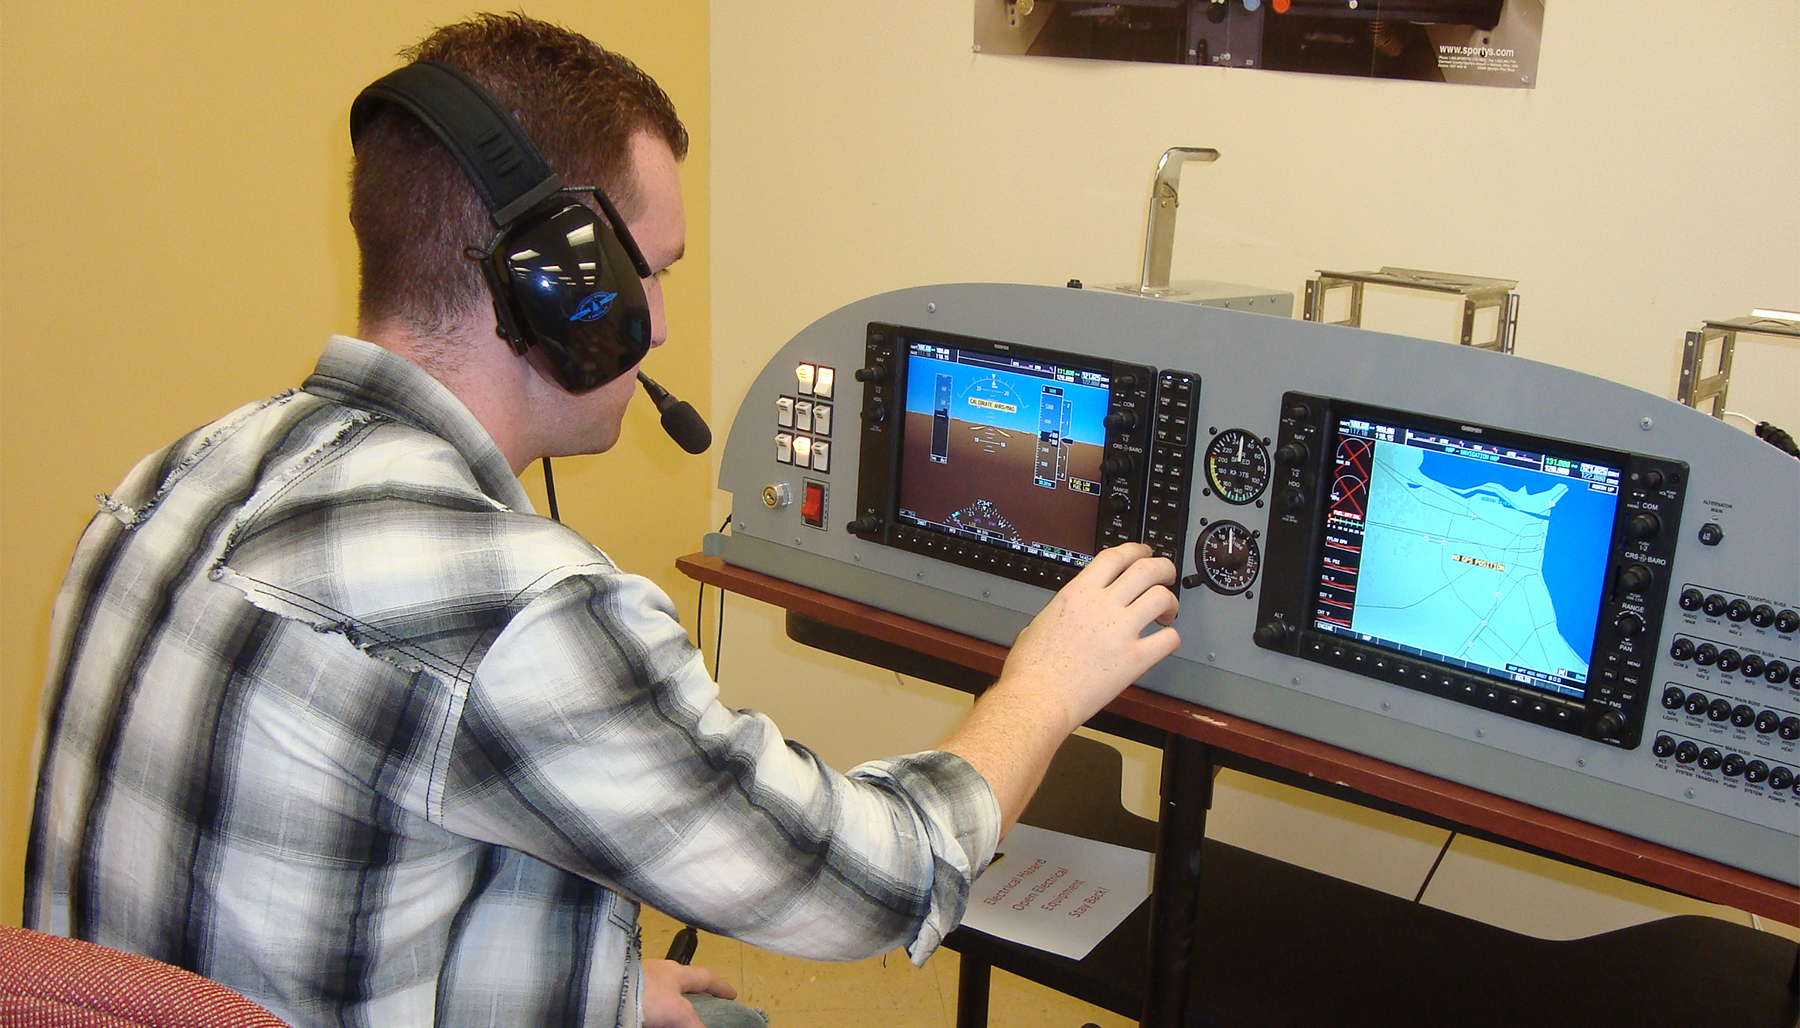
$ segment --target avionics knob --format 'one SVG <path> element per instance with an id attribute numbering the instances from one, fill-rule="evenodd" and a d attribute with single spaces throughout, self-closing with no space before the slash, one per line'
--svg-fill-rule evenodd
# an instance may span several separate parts
<path id="1" fill-rule="evenodd" d="M 1745 764 L 1743 774 L 1746 781 L 1752 784 L 1760 784 L 1769 777 L 1769 766 L 1761 760 L 1752 759 Z"/>
<path id="2" fill-rule="evenodd" d="M 1752 726 L 1756 716 L 1756 711 L 1748 705 L 1740 704 L 1732 709 L 1731 716 L 1731 721 L 1734 726 L 1741 728 Z"/>
<path id="3" fill-rule="evenodd" d="M 1790 667 L 1782 660 L 1772 660 L 1767 665 L 1764 676 L 1769 683 L 1777 685 L 1783 684 L 1788 677 Z"/>
<path id="4" fill-rule="evenodd" d="M 1104 474 L 1116 476 L 1129 474 L 1133 468 L 1135 462 L 1131 454 L 1125 453 L 1119 453 L 1102 460 L 1101 469 Z"/>
<path id="5" fill-rule="evenodd" d="M 1106 415 L 1103 419 L 1103 424 L 1106 428 L 1114 430 L 1127 430 L 1137 425 L 1137 418 L 1136 413 L 1128 409 L 1120 409 Z"/>
<path id="6" fill-rule="evenodd" d="M 1775 622 L 1775 611 L 1773 607 L 1767 604 L 1757 604 L 1750 612 L 1749 619 L 1754 626 L 1761 628 L 1767 628 Z"/>
<path id="7" fill-rule="evenodd" d="M 1679 594 L 1679 605 L 1682 610 L 1693 611 L 1700 609 L 1704 602 L 1704 594 L 1698 589 L 1689 586 Z"/>
<path id="8" fill-rule="evenodd" d="M 1657 758 L 1666 758 L 1673 754 L 1676 748 L 1675 740 L 1667 735 L 1660 735 L 1653 741 L 1652 752 Z"/>
<path id="9" fill-rule="evenodd" d="M 1728 672 L 1735 671 L 1742 661 L 1741 654 L 1734 649 L 1726 648 L 1719 653 L 1717 665 L 1721 671 Z"/>
<path id="10" fill-rule="evenodd" d="M 1747 761 L 1742 755 L 1732 753 L 1725 756 L 1720 768 L 1723 774 L 1729 777 L 1737 777 L 1743 774 Z"/>
<path id="11" fill-rule="evenodd" d="M 1792 785 L 1795 779 L 1792 771 L 1782 766 L 1776 766 L 1769 773 L 1768 780 L 1770 788 L 1777 791 L 1783 790 Z"/>
<path id="12" fill-rule="evenodd" d="M 1744 657 L 1741 667 L 1742 673 L 1747 679 L 1761 677 L 1765 671 L 1766 665 L 1764 658 L 1755 654 L 1751 654 Z"/>
<path id="13" fill-rule="evenodd" d="M 1306 463 L 1310 455 L 1309 449 L 1303 442 L 1295 441 L 1284 445 L 1278 448 L 1274 456 L 1277 463 L 1282 465 L 1297 466 Z"/>
<path id="14" fill-rule="evenodd" d="M 1675 752 L 1675 758 L 1679 763 L 1686 764 L 1693 763 L 1699 756 L 1699 746 L 1691 740 L 1683 740 L 1677 746 Z"/>
<path id="15" fill-rule="evenodd" d="M 1626 726 L 1626 720 L 1622 712 L 1614 709 L 1606 709 L 1590 723 L 1590 733 L 1594 738 L 1602 740 L 1616 740 L 1621 736 Z"/>
<path id="16" fill-rule="evenodd" d="M 1686 701 L 1686 695 L 1683 690 L 1675 686 L 1669 686 L 1663 694 L 1661 702 L 1665 709 L 1674 710 L 1682 709 Z"/>
<path id="17" fill-rule="evenodd" d="M 1800 614 L 1792 610 L 1782 610 L 1777 614 L 1774 622 L 1777 631 L 1790 634 L 1800 629 Z"/>
<path id="18" fill-rule="evenodd" d="M 1253 640 L 1259 646 L 1265 648 L 1276 648 L 1286 641 L 1291 633 L 1285 622 L 1271 621 L 1260 625 L 1253 633 Z"/>
<path id="19" fill-rule="evenodd" d="M 1730 601 L 1727 607 L 1727 618 L 1734 622 L 1743 622 L 1751 616 L 1751 606 L 1746 600 L 1740 598 Z"/>
<path id="20" fill-rule="evenodd" d="M 1636 636 L 1643 628 L 1642 620 L 1635 614 L 1627 612 L 1621 614 L 1615 621 L 1615 628 L 1621 638 L 1630 638 Z"/>
<path id="21" fill-rule="evenodd" d="M 1718 769 L 1723 762 L 1724 756 L 1721 750 L 1710 746 L 1701 750 L 1697 760 L 1698 766 L 1705 770 L 1711 770 Z"/>
<path id="22" fill-rule="evenodd" d="M 1710 643 L 1701 643 L 1696 647 L 1693 658 L 1694 662 L 1702 666 L 1710 666 L 1716 662 L 1718 655 L 1717 647 Z"/>
<path id="23" fill-rule="evenodd" d="M 1653 574 L 1647 566 L 1635 563 L 1626 566 L 1619 574 L 1617 581 L 1620 591 L 1624 593 L 1640 593 L 1646 590 L 1653 582 Z"/>
<path id="24" fill-rule="evenodd" d="M 879 533 L 884 525 L 882 519 L 872 516 L 868 516 L 851 521 L 846 525 L 846 529 L 850 534 L 865 535 Z"/>
<path id="25" fill-rule="evenodd" d="M 1678 661 L 1687 661 L 1693 656 L 1695 648 L 1692 641 L 1684 637 L 1675 640 L 1670 649 L 1671 658 Z"/>
<path id="26" fill-rule="evenodd" d="M 1723 596 L 1715 593 L 1706 596 L 1703 602 L 1703 606 L 1706 614 L 1713 617 L 1719 617 L 1724 613 L 1728 604 Z"/>
<path id="27" fill-rule="evenodd" d="M 868 383 L 881 383 L 887 381 L 890 376 L 888 367 L 884 364 L 877 363 L 866 367 L 856 369 L 853 374 L 856 381 Z"/>
<path id="28" fill-rule="evenodd" d="M 1661 527 L 1660 519 L 1655 513 L 1641 512 L 1629 518 L 1625 526 L 1625 534 L 1627 538 L 1636 541 L 1641 541 L 1654 538 L 1659 534 Z"/>

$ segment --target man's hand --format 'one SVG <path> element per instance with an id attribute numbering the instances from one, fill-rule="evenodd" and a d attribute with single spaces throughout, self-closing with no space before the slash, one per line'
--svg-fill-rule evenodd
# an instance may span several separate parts
<path id="1" fill-rule="evenodd" d="M 1181 641 L 1172 626 L 1180 605 L 1169 587 L 1177 576 L 1175 566 L 1140 543 L 1106 549 L 1061 590 L 1017 638 L 999 680 L 979 699 L 973 711 L 942 748 L 964 757 L 986 778 L 1000 805 L 1004 830 L 1009 829 L 1035 790 L 1055 750 L 1074 728 L 1085 722 L 1158 661 L 1173 653 Z M 1165 626 L 1143 635 L 1152 622 Z"/>
<path id="2" fill-rule="evenodd" d="M 645 1028 L 705 1028 L 685 995 L 702 993 L 725 999 L 736 999 L 735 989 L 708 969 L 667 960 L 645 960 L 643 964 L 644 990 L 642 1000 Z"/>

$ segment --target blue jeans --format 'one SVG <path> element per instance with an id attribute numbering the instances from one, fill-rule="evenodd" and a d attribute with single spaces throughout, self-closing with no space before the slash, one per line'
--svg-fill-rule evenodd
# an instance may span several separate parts
<path id="1" fill-rule="evenodd" d="M 692 1003 L 699 1018 L 707 1028 L 768 1028 L 769 1022 L 765 1013 L 759 1009 L 750 1007 L 738 1002 L 702 994 L 687 994 L 686 998 Z"/>

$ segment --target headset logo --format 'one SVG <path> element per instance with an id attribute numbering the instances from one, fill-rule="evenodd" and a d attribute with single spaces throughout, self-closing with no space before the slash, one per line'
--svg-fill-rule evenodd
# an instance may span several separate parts
<path id="1" fill-rule="evenodd" d="M 595 321 L 605 316 L 611 309 L 617 297 L 617 292 L 598 291 L 584 298 L 570 317 L 570 321 Z"/>

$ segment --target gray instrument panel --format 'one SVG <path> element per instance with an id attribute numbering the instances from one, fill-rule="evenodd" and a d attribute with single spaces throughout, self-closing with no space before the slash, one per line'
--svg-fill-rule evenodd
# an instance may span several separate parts
<path id="1" fill-rule="evenodd" d="M 857 381 L 874 325 L 890 325 L 1189 373 L 1197 380 L 1193 474 L 1185 478 L 1182 575 L 1194 576 L 1202 545 L 1230 554 L 1236 532 L 1208 532 L 1228 522 L 1266 542 L 1278 507 L 1283 429 L 1292 437 L 1293 393 L 1418 415 L 1444 423 L 1492 429 L 1651 458 L 1661 467 L 1686 467 L 1678 527 L 1662 545 L 1673 556 L 1655 569 L 1664 602 L 1644 620 L 1661 624 L 1630 731 L 1607 742 L 1256 644 L 1261 585 L 1256 566 L 1231 565 L 1240 592 L 1184 588 L 1178 653 L 1144 676 L 1145 687 L 1788 882 L 1800 884 L 1800 785 L 1773 771 L 1800 776 L 1800 630 L 1789 613 L 1800 609 L 1800 463 L 1747 434 L 1679 404 L 1592 376 L 1497 353 L 1346 328 L 1100 292 L 1020 285 L 954 284 L 902 290 L 858 301 L 809 325 L 770 361 L 745 397 L 724 451 L 719 484 L 734 496 L 732 535 L 707 541 L 727 562 L 1005 644 L 1051 596 L 1049 587 L 854 535 L 865 393 L 876 384 Z M 1223 435 L 1229 455 L 1217 493 L 1202 472 L 1206 448 Z M 1255 481 L 1259 458 L 1270 473 L 1268 487 Z"/>

